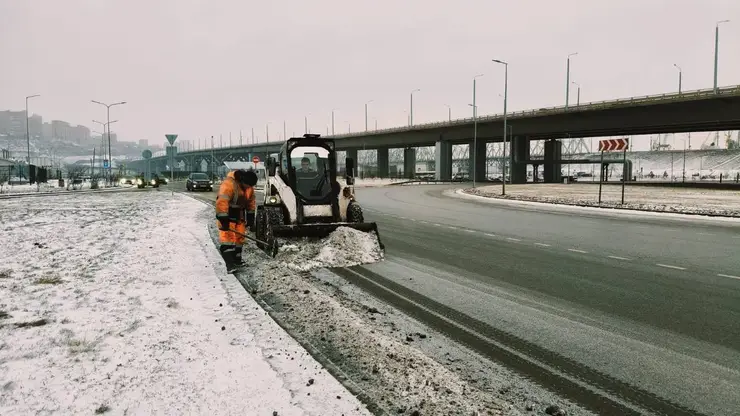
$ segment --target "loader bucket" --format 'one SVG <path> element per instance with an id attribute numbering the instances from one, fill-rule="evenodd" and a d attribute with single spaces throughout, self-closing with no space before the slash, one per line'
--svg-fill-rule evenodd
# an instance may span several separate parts
<path id="1" fill-rule="evenodd" d="M 346 227 L 365 232 L 374 232 L 377 237 L 380 249 L 385 250 L 384 244 L 381 242 L 376 222 L 358 223 L 343 223 L 322 223 L 312 224 L 290 225 L 272 225 L 272 232 L 275 237 L 281 237 L 285 238 L 296 237 L 319 238 L 324 238 L 328 236 L 339 227 Z"/>

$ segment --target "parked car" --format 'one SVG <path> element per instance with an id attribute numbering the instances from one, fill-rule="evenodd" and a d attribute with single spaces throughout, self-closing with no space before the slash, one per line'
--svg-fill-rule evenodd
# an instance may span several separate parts
<path id="1" fill-rule="evenodd" d="M 186 189 L 189 191 L 203 190 L 204 191 L 213 191 L 213 181 L 204 173 L 191 173 L 188 177 L 186 183 Z"/>

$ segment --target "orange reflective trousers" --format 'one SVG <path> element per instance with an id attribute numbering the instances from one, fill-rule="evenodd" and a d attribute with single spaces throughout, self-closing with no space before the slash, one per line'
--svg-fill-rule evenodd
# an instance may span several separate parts
<path id="1" fill-rule="evenodd" d="M 253 187 L 240 185 L 235 179 L 232 170 L 220 186 L 216 203 L 216 207 L 217 227 L 220 227 L 219 219 L 224 218 L 229 218 L 229 229 L 236 232 L 219 230 L 219 239 L 222 246 L 233 246 L 239 249 L 243 246 L 245 238 L 241 234 L 247 234 L 246 213 L 254 213 L 256 209 L 256 201 Z"/>

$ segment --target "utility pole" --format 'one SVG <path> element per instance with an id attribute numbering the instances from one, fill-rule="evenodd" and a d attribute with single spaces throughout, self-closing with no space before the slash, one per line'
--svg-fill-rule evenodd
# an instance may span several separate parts
<path id="1" fill-rule="evenodd" d="M 503 132 L 504 136 L 503 141 L 504 145 L 503 154 L 503 166 L 502 170 L 503 172 L 502 183 L 502 195 L 505 195 L 506 173 L 506 148 L 507 140 L 506 142 L 507 128 L 507 113 L 508 91 L 508 63 L 501 60 L 494 59 L 493 62 L 505 65 L 505 81 L 504 104 L 504 109 L 503 122 L 504 130 Z"/>
<path id="2" fill-rule="evenodd" d="M 41 95 L 37 94 L 35 95 L 28 96 L 25 98 L 26 126 L 27 148 L 27 163 L 29 171 L 28 170 L 29 177 L 30 175 L 30 138 L 29 119 L 30 117 L 28 111 L 28 99 L 38 97 Z"/>
<path id="3" fill-rule="evenodd" d="M 477 149 L 478 151 L 477 142 L 477 116 L 476 93 L 476 78 L 483 76 L 483 74 L 479 74 L 473 77 L 473 102 L 472 106 L 473 108 L 474 130 L 473 158 L 473 167 L 472 171 L 473 187 L 474 189 L 476 187 L 477 165 Z"/>
<path id="4" fill-rule="evenodd" d="M 729 20 L 723 20 L 718 22 L 717 21 L 715 32 L 715 43 L 714 66 L 714 86 L 713 90 L 716 95 L 718 92 L 718 46 L 719 28 L 719 24 L 729 22 Z"/>
<path id="5" fill-rule="evenodd" d="M 371 100 L 365 103 L 365 130 L 367 133 L 368 129 L 368 104 L 373 102 L 375 100 Z"/>
<path id="6" fill-rule="evenodd" d="M 578 54 L 578 52 L 574 53 L 572 53 L 568 55 L 567 59 L 566 82 L 566 99 L 565 110 L 567 111 L 569 104 L 569 100 L 570 70 L 570 57 Z"/>
<path id="7" fill-rule="evenodd" d="M 677 68 L 679 72 L 678 83 L 678 94 L 680 95 L 682 92 L 682 69 L 676 64 L 673 66 Z"/>
<path id="8" fill-rule="evenodd" d="M 444 105 L 448 108 L 448 121 L 451 122 L 451 106 L 447 104 Z"/>
<path id="9" fill-rule="evenodd" d="M 409 122 L 409 126 L 413 126 L 413 93 L 419 91 L 420 91 L 420 89 L 416 89 L 412 91 L 411 90 L 410 99 L 410 107 Z"/>

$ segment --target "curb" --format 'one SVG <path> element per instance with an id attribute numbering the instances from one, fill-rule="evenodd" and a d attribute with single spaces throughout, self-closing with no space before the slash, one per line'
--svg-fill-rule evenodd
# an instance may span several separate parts
<path id="1" fill-rule="evenodd" d="M 443 195 L 455 198 L 500 205 L 514 205 L 526 207 L 545 207 L 550 210 L 560 212 L 568 212 L 579 211 L 585 213 L 597 214 L 607 216 L 627 218 L 644 217 L 658 218 L 674 220 L 698 220 L 710 222 L 716 222 L 731 223 L 740 225 L 740 217 L 736 217 L 714 214 L 684 213 L 680 213 L 660 211 L 654 211 L 632 208 L 599 207 L 573 204 L 562 204 L 551 202 L 544 202 L 530 201 L 473 195 L 468 193 L 462 188 L 458 188 L 453 190 L 444 191 Z"/>

